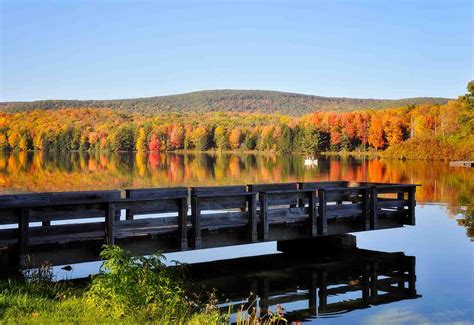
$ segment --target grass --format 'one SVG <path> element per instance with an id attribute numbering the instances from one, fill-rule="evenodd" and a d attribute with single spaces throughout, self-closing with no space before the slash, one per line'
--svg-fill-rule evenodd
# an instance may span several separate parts
<path id="1" fill-rule="evenodd" d="M 53 282 L 52 265 L 45 264 L 38 269 L 25 274 L 25 280 L 11 280 L 0 282 L 0 324 L 54 324 L 58 323 L 91 324 L 110 324 L 114 323 L 129 324 L 228 324 L 231 315 L 220 313 L 215 306 L 217 302 L 211 294 L 205 301 L 185 288 L 181 273 L 165 266 L 162 255 L 156 254 L 149 257 L 133 257 L 130 253 L 115 246 L 105 246 L 101 254 L 103 261 L 99 274 L 89 282 L 84 284 L 69 282 Z M 260 315 L 258 309 L 253 307 L 248 310 L 239 310 L 237 317 L 237 325 L 281 324 L 285 322 L 281 308 L 277 308 L 277 312 Z"/>

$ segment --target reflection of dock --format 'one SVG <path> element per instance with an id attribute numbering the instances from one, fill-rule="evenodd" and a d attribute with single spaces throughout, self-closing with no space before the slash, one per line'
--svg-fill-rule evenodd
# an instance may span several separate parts
<path id="1" fill-rule="evenodd" d="M 137 254 L 149 254 L 157 251 L 168 252 L 272 241 L 303 240 L 362 231 L 400 227 L 415 224 L 415 185 L 403 184 L 355 183 L 340 181 L 273 184 L 255 184 L 243 186 L 145 189 L 127 189 L 124 193 L 113 191 L 41 193 L 0 196 L 0 258 L 11 265 L 20 258 L 27 265 L 37 265 L 46 260 L 56 264 L 75 263 L 96 260 L 102 244 L 116 244 Z"/>
<path id="2" fill-rule="evenodd" d="M 233 313 L 256 306 L 264 312 L 269 309 L 274 312 L 280 303 L 286 311 L 284 316 L 290 320 L 302 320 L 314 317 L 329 317 L 359 309 L 420 297 L 416 292 L 415 257 L 406 256 L 402 253 L 387 253 L 357 249 L 353 249 L 326 256 L 306 256 L 296 257 L 290 254 L 276 254 L 198 264 L 191 266 L 189 271 L 199 284 L 206 288 L 216 288 L 219 299 L 219 307 L 226 312 L 230 309 Z"/>

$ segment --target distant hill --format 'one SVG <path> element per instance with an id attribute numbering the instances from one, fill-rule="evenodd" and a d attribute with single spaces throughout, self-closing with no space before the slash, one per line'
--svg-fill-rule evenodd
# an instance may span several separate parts
<path id="1" fill-rule="evenodd" d="M 398 107 L 413 104 L 433 103 L 444 104 L 450 99 L 444 98 L 422 97 L 393 100 L 381 99 L 363 99 L 336 97 L 326 97 L 284 92 L 260 90 L 206 90 L 174 95 L 143 98 L 108 100 L 47 100 L 28 102 L 0 102 L 0 111 L 12 112 L 36 109 L 83 108 L 89 107 L 104 108 L 129 112 L 151 113 L 168 112 L 204 112 L 215 111 L 277 113 L 297 116 L 317 111 L 346 111 L 362 109 L 380 109 L 390 107 Z"/>

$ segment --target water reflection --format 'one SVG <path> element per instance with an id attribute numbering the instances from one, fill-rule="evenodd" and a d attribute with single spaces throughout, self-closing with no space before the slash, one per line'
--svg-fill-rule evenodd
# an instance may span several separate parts
<path id="1" fill-rule="evenodd" d="M 275 312 L 278 304 L 285 308 L 285 317 L 290 321 L 335 317 L 351 311 L 408 299 L 415 299 L 421 297 L 416 290 L 415 257 L 407 256 L 402 253 L 388 253 L 358 249 L 325 256 L 312 256 L 297 257 L 286 254 L 277 254 L 198 264 L 193 265 L 190 269 L 191 276 L 205 289 L 217 288 L 217 295 L 220 302 L 219 307 L 225 312 L 231 311 L 234 321 L 239 310 L 251 310 L 255 307 L 264 313 L 268 310 Z"/>
<path id="2" fill-rule="evenodd" d="M 10 154 L 4 153 L 0 154 L 0 192 L 5 193 L 110 189 L 206 185 L 219 185 L 276 182 L 338 180 L 415 183 L 424 185 L 417 190 L 417 200 L 419 204 L 435 202 L 446 204 L 451 216 L 460 215 L 459 224 L 466 226 L 468 235 L 473 239 L 474 170 L 470 168 L 453 168 L 444 162 L 407 161 L 371 159 L 348 157 L 319 157 L 318 165 L 310 168 L 304 166 L 304 157 L 296 155 L 281 156 L 270 154 L 185 153 L 134 153 L 130 154 L 74 152 L 39 152 L 35 153 L 19 152 Z"/>

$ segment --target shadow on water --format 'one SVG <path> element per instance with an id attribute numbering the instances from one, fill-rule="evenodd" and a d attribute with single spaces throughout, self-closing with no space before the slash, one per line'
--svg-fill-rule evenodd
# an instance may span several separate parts
<path id="1" fill-rule="evenodd" d="M 421 297 L 416 290 L 415 257 L 399 253 L 388 253 L 355 248 L 326 255 L 314 255 L 298 256 L 282 253 L 195 264 L 188 268 L 189 277 L 194 280 L 199 290 L 209 290 L 216 289 L 220 309 L 224 312 L 231 312 L 232 320 L 235 321 L 239 310 L 252 312 L 253 308 L 264 312 L 268 310 L 275 312 L 279 304 L 285 311 L 285 317 L 290 321 L 338 317 L 353 310 L 362 309 L 408 299 L 415 299 Z"/>

